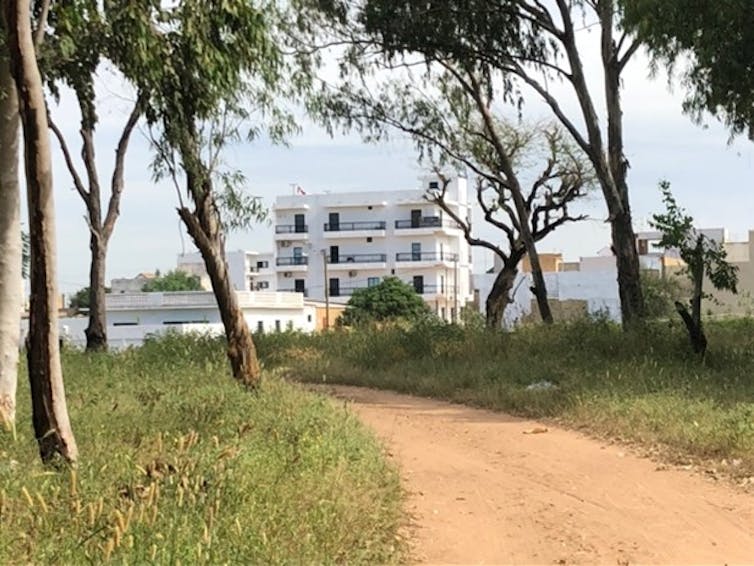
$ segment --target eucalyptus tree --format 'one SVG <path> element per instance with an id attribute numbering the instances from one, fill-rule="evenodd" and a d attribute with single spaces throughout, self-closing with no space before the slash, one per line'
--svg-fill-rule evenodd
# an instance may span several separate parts
<path id="1" fill-rule="evenodd" d="M 590 161 L 607 206 L 612 233 L 612 247 L 616 260 L 623 322 L 628 325 L 644 316 L 644 305 L 640 280 L 640 269 L 631 214 L 627 176 L 629 165 L 624 153 L 621 84 L 624 68 L 641 44 L 631 34 L 621 29 L 620 13 L 615 0 L 441 0 L 364 0 L 355 3 L 344 0 L 311 0 L 329 20 L 326 24 L 331 34 L 327 45 L 348 45 L 341 67 L 353 82 L 353 75 L 364 78 L 367 88 L 372 88 L 375 75 L 395 68 L 444 66 L 480 82 L 480 88 L 472 87 L 485 95 L 485 103 L 512 104 L 520 108 L 533 97 L 544 103 Z M 597 29 L 599 34 L 600 86 L 592 84 L 584 63 L 586 53 L 578 38 L 583 28 Z M 553 85 L 564 86 L 576 102 L 574 110 L 564 104 L 562 96 L 553 90 Z M 607 109 L 602 117 L 598 111 L 601 100 Z"/>
<path id="2" fill-rule="evenodd" d="M 743 133 L 754 139 L 754 33 L 752 4 L 746 0 L 719 0 L 712 2 L 705 0 L 621 0 L 624 9 L 626 22 L 646 45 L 656 64 L 665 64 L 673 75 L 677 72 L 688 92 L 683 107 L 696 121 L 700 121 L 706 111 L 722 120 L 734 135 Z"/>
<path id="3" fill-rule="evenodd" d="M 95 133 L 98 121 L 95 82 L 98 70 L 105 64 L 113 38 L 121 30 L 111 26 L 98 3 L 86 0 L 55 3 L 49 15 L 49 23 L 39 56 L 40 62 L 47 85 L 56 99 L 61 85 L 69 87 L 75 95 L 80 115 L 81 159 L 83 175 L 70 149 L 72 141 L 67 139 L 52 118 L 48 116 L 49 126 L 57 139 L 74 186 L 86 208 L 85 218 L 89 231 L 90 264 L 89 277 L 89 321 L 85 332 L 88 352 L 107 349 L 105 289 L 106 261 L 108 246 L 120 213 L 120 203 L 125 184 L 125 160 L 130 139 L 141 115 L 141 106 L 138 100 L 130 104 L 131 108 L 117 142 L 106 207 L 103 212 L 103 185 L 96 157 Z"/>
<path id="4" fill-rule="evenodd" d="M 31 391 L 33 424 L 41 458 L 45 462 L 50 462 L 58 456 L 69 462 L 77 459 L 77 449 L 67 413 L 58 338 L 55 223 L 51 157 L 46 108 L 42 78 L 38 67 L 31 23 L 31 8 L 29 0 L 6 1 L 3 6 L 11 72 L 16 85 L 24 143 L 24 155 L 28 202 L 30 242 L 30 283 L 31 289 L 28 346 L 28 368 Z M 45 24 L 46 2 L 37 29 L 44 29 Z"/>
<path id="5" fill-rule="evenodd" d="M 262 213 L 261 202 L 245 193 L 241 175 L 223 165 L 223 148 L 243 137 L 241 128 L 253 119 L 259 120 L 247 128 L 251 135 L 264 130 L 275 139 L 293 129 L 293 121 L 277 105 L 288 85 L 303 86 L 307 81 L 306 69 L 299 75 L 291 76 L 280 47 L 281 35 L 278 29 L 278 6 L 271 3 L 235 0 L 219 3 L 208 0 L 185 0 L 169 6 L 155 0 L 109 0 L 104 3 L 106 16 L 120 31 L 112 50 L 113 58 L 118 68 L 135 86 L 144 103 L 145 117 L 150 128 L 154 149 L 156 174 L 173 181 L 178 197 L 178 213 L 204 260 L 224 325 L 228 348 L 227 353 L 235 379 L 249 386 L 255 387 L 261 378 L 254 343 L 231 283 L 224 249 L 226 230 L 246 226 Z"/>
<path id="6" fill-rule="evenodd" d="M 15 418 L 20 332 L 20 322 L 23 303 L 22 272 L 22 242 L 20 205 L 21 201 L 19 177 L 19 144 L 20 122 L 15 84 L 11 73 L 4 33 L 2 33 L 3 48 L 0 54 L 0 251 L 0 336 L 0 426 L 14 427 Z"/>

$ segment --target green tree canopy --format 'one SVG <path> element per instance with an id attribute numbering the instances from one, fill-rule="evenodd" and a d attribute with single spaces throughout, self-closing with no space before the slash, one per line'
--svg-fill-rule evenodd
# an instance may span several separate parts
<path id="1" fill-rule="evenodd" d="M 688 92 L 683 108 L 699 122 L 704 112 L 709 112 L 724 122 L 734 134 L 743 133 L 753 136 L 754 113 L 754 10 L 749 0 L 622 0 L 625 13 L 625 23 L 637 32 L 639 38 L 649 49 L 656 63 L 667 64 L 671 72 L 678 70 Z"/>
<path id="2" fill-rule="evenodd" d="M 355 291 L 348 303 L 341 319 L 342 324 L 349 326 L 371 322 L 397 320 L 415 320 L 430 313 L 429 308 L 423 300 L 421 296 L 417 294 L 412 286 L 395 277 L 387 277 L 377 285 Z"/>
<path id="3" fill-rule="evenodd" d="M 198 276 L 189 274 L 180 270 L 173 270 L 156 277 L 143 286 L 142 291 L 147 292 L 164 292 L 187 291 L 198 291 L 202 290 L 200 279 Z"/>

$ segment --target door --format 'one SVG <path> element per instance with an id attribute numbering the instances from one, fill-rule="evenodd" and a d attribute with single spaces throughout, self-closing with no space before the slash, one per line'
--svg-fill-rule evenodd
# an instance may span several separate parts
<path id="1" fill-rule="evenodd" d="M 422 213 L 421 209 L 412 209 L 411 212 L 411 228 L 419 228 L 421 225 Z"/>
<path id="2" fill-rule="evenodd" d="M 336 297 L 340 295 L 339 290 L 339 278 L 333 278 L 329 279 L 329 295 L 332 297 Z"/>
<path id="3" fill-rule="evenodd" d="M 305 293 L 305 280 L 303 279 L 295 279 L 294 282 L 294 291 L 300 293 Z"/>
<path id="4" fill-rule="evenodd" d="M 340 230 L 339 225 L 339 213 L 335 212 L 333 213 L 329 213 L 329 230 L 332 231 L 338 231 Z"/>
<path id="5" fill-rule="evenodd" d="M 331 246 L 330 249 L 330 263 L 336 264 L 339 263 L 339 247 L 337 246 Z"/>
<path id="6" fill-rule="evenodd" d="M 414 276 L 413 279 L 413 284 L 415 292 L 419 294 L 423 294 L 424 290 L 424 277 L 422 276 Z"/>
<path id="7" fill-rule="evenodd" d="M 295 214 L 294 219 L 294 229 L 295 233 L 302 233 L 306 232 L 305 219 L 305 214 Z"/>
<path id="8" fill-rule="evenodd" d="M 303 257 L 303 248 L 299 247 L 294 247 L 293 250 L 293 260 L 292 264 L 295 265 L 302 265 L 304 260 Z"/>
<path id="9" fill-rule="evenodd" d="M 416 243 L 416 242 L 411 244 L 411 257 L 412 261 L 419 261 L 422 259 L 421 254 L 422 254 L 421 249 L 421 243 Z"/>

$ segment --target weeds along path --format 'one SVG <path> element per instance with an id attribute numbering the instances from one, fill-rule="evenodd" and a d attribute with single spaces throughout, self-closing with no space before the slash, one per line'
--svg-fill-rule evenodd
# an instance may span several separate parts
<path id="1" fill-rule="evenodd" d="M 409 531 L 414 561 L 433 564 L 632 564 L 636 563 L 689 564 L 754 563 L 754 497 L 679 470 L 660 471 L 655 463 L 626 453 L 622 447 L 608 446 L 571 431 L 555 429 L 501 414 L 381 391 L 347 387 L 331 387 L 327 391 L 349 402 L 353 409 L 378 434 L 401 469 L 412 524 Z"/>

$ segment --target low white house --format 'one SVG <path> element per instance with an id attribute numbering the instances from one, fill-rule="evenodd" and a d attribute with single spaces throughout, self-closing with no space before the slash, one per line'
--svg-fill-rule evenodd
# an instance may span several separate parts
<path id="1" fill-rule="evenodd" d="M 108 294 L 106 299 L 108 344 L 114 349 L 141 344 L 146 336 L 173 331 L 181 333 L 197 332 L 219 335 L 223 333 L 223 326 L 213 293 L 201 291 L 192 292 L 136 293 Z M 275 332 L 291 329 L 310 332 L 316 330 L 317 304 L 305 302 L 302 294 L 290 293 L 237 291 L 237 299 L 252 332 Z M 76 346 L 84 346 L 86 342 L 84 331 L 87 325 L 87 319 L 83 317 L 60 319 L 60 334 L 62 339 Z M 22 332 L 25 337 L 28 330 L 28 320 L 22 322 Z"/>

